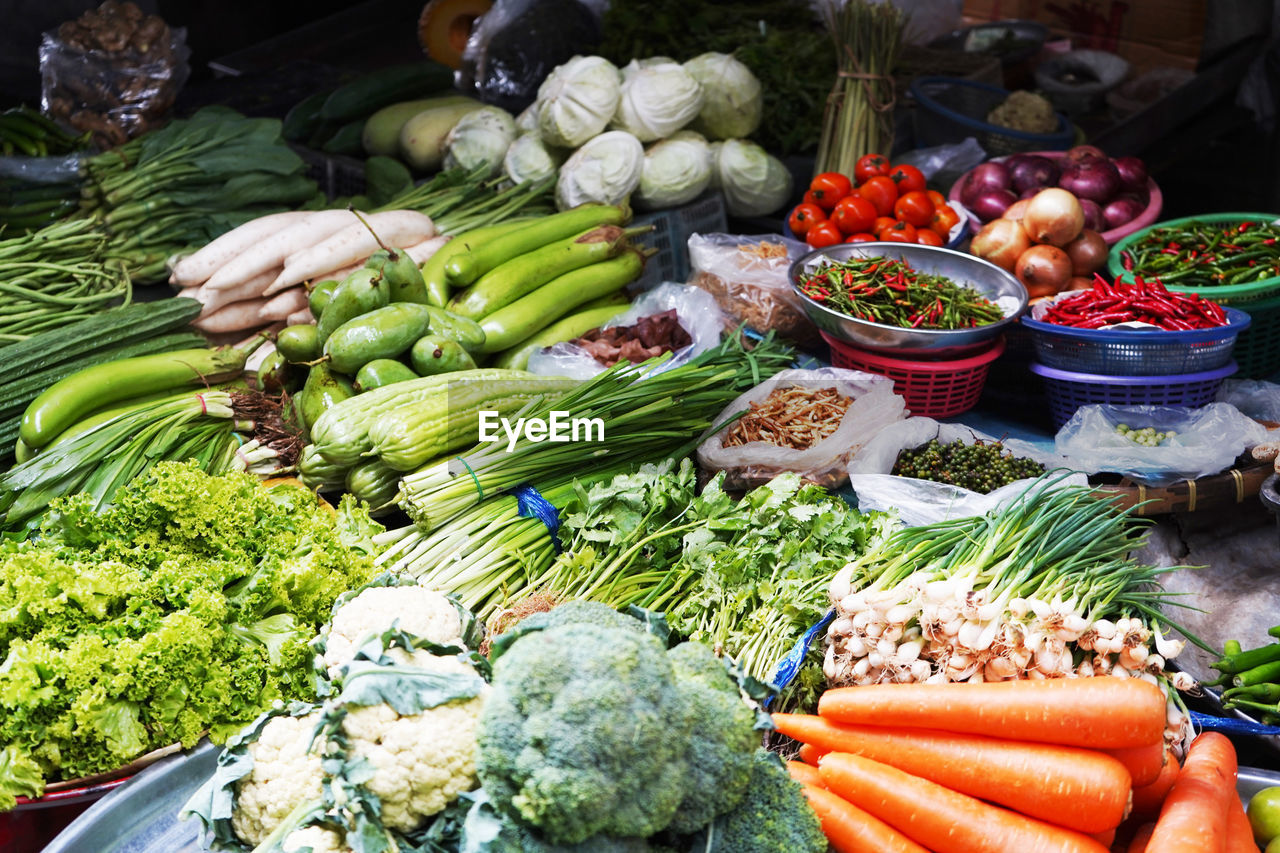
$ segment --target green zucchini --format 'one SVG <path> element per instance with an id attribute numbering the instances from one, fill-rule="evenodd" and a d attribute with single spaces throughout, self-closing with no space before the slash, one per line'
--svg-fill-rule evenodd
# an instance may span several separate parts
<path id="1" fill-rule="evenodd" d="M 328 96 L 321 109 L 321 115 L 327 120 L 335 122 L 347 122 L 360 117 L 365 117 L 385 106 L 449 89 L 454 85 L 453 70 L 441 64 L 425 60 L 412 63 L 391 66 L 368 73 L 338 88 Z"/>
<path id="2" fill-rule="evenodd" d="M 468 252 L 487 241 L 525 226 L 530 220 L 509 220 L 499 225 L 486 226 L 469 231 L 452 238 L 434 253 L 421 267 L 428 296 L 428 303 L 440 307 L 447 304 L 449 296 L 449 285 L 445 271 L 447 261 L 455 255 Z"/>
<path id="3" fill-rule="evenodd" d="M 598 328 L 625 310 L 624 305 L 605 305 L 592 308 L 579 307 L 576 313 L 567 316 L 516 344 L 509 349 L 495 355 L 491 362 L 492 367 L 520 370 L 525 369 L 530 356 L 537 350 L 577 338 L 589 331 Z"/>
<path id="4" fill-rule="evenodd" d="M 282 122 L 281 135 L 287 141 L 299 143 L 306 141 L 319 127 L 322 121 L 321 108 L 333 90 L 324 90 L 305 97 L 288 110 Z"/>
<path id="5" fill-rule="evenodd" d="M 135 342 L 182 327 L 197 317 L 202 309 L 201 303 L 188 298 L 173 298 L 150 302 L 139 302 L 106 311 L 92 317 L 2 348 L 7 385 L 25 375 L 117 345 Z"/>

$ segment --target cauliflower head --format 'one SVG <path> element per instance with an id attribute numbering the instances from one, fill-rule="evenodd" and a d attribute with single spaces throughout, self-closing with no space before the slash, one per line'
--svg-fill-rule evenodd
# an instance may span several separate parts
<path id="1" fill-rule="evenodd" d="M 275 830 L 300 803 L 321 799 L 323 774 L 318 743 L 313 751 L 313 735 L 321 717 L 317 711 L 303 716 L 277 716 L 267 722 L 256 741 L 248 745 L 247 749 L 253 760 L 252 771 L 237 783 L 235 806 L 231 819 L 233 830 L 239 838 L 252 845 L 257 845 Z"/>
<path id="2" fill-rule="evenodd" d="M 346 843 L 345 836 L 337 830 L 322 825 L 311 825 L 295 830 L 287 835 L 281 845 L 282 853 L 352 853 L 351 847 Z"/>
<path id="3" fill-rule="evenodd" d="M 455 801 L 462 792 L 476 788 L 476 737 L 483 701 L 483 696 L 442 704 L 415 714 L 401 715 L 387 703 L 350 708 L 341 725 L 348 741 L 348 757 L 367 760 L 374 770 L 363 786 L 380 800 L 383 825 L 408 833 Z M 471 666 L 455 658 L 432 655 L 422 650 L 407 652 L 397 648 L 389 651 L 399 664 L 442 672 L 472 672 Z"/>
<path id="4" fill-rule="evenodd" d="M 583 624 L 572 624 L 527 634 L 516 640 L 494 665 L 493 685 L 483 711 L 478 739 L 480 781 L 499 812 L 535 828 L 551 842 L 574 845 L 597 835 L 644 838 L 667 827 L 684 797 L 690 725 L 664 645 L 656 638 L 640 631 Z"/>
<path id="5" fill-rule="evenodd" d="M 337 678 L 342 668 L 353 659 L 360 645 L 392 628 L 394 624 L 407 633 L 437 644 L 461 643 L 462 625 L 461 618 L 455 605 L 440 592 L 413 585 L 367 588 L 337 608 L 333 614 L 327 635 L 323 662 L 330 678 Z"/>

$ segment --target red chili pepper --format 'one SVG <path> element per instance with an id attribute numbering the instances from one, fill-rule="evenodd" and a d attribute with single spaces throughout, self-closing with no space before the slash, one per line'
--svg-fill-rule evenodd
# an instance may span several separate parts
<path id="1" fill-rule="evenodd" d="M 1134 267 L 1134 262 L 1132 256 L 1127 252 L 1122 255 L 1122 260 L 1123 268 L 1127 271 L 1132 271 Z"/>
<path id="2" fill-rule="evenodd" d="M 1239 223 L 1239 225 L 1236 229 L 1238 233 L 1243 233 L 1253 226 L 1253 222 L 1246 222 Z"/>

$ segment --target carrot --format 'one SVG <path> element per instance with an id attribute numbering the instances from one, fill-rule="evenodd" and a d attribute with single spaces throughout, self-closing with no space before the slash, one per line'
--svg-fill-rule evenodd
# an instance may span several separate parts
<path id="1" fill-rule="evenodd" d="M 819 758 L 829 750 L 821 749 L 811 744 L 802 744 L 799 750 L 798 757 L 805 763 L 815 767 L 817 766 Z"/>
<path id="2" fill-rule="evenodd" d="M 1117 759 L 1128 769 L 1132 779 L 1132 784 L 1136 788 L 1151 784 L 1157 780 L 1166 766 L 1166 749 L 1163 738 L 1145 746 L 1099 750 Z"/>
<path id="3" fill-rule="evenodd" d="M 816 767 L 799 761 L 790 760 L 786 762 L 786 766 L 789 773 L 794 780 L 802 784 L 811 785 L 818 787 L 823 787 L 821 777 Z"/>
<path id="4" fill-rule="evenodd" d="M 1087 834 L 1116 828 L 1125 817 L 1131 784 L 1129 773 L 1117 759 L 1092 750 L 930 730 L 861 726 L 835 723 L 816 715 L 774 714 L 772 720 L 780 733 L 823 749 L 860 755 L 932 781 L 956 791 L 1003 805 L 1030 816 Z"/>
<path id="5" fill-rule="evenodd" d="M 983 734 L 997 732 L 1010 739 L 1096 748 L 1118 748 L 1148 745 L 1162 738 L 1165 725 L 1165 697 L 1158 687 L 1135 678 L 1090 677 L 979 683 L 911 684 L 882 684 L 830 689 L 819 700 L 818 713 L 835 721 L 873 725 L 890 719 L 897 726 Z"/>
<path id="6" fill-rule="evenodd" d="M 1107 853 L 1107 848 L 1087 836 L 998 807 L 881 763 L 852 754 L 833 752 L 822 757 L 818 767 L 828 790 L 858 805 L 934 853 Z"/>
<path id="7" fill-rule="evenodd" d="M 1213 732 L 1203 732 L 1193 741 L 1185 761 L 1163 805 L 1148 847 L 1159 853 L 1225 853 L 1231 800 L 1238 799 L 1235 788 L 1237 763 L 1234 747 L 1226 736 Z"/>
<path id="8" fill-rule="evenodd" d="M 1141 826 L 1131 841 L 1127 849 L 1127 853 L 1146 853 L 1155 825 L 1154 823 L 1148 823 Z"/>
<path id="9" fill-rule="evenodd" d="M 1151 784 L 1133 788 L 1132 808 L 1131 816 L 1152 820 L 1158 816 L 1161 808 L 1178 775 L 1180 766 L 1177 760 L 1170 754 L 1163 765 L 1160 776 Z"/>
<path id="10" fill-rule="evenodd" d="M 1089 837 L 1093 839 L 1109 849 L 1115 841 L 1117 832 L 1114 828 L 1104 832 L 1092 833 L 1088 833 Z"/>
<path id="11" fill-rule="evenodd" d="M 1232 797 L 1234 802 L 1228 803 L 1228 833 L 1225 849 L 1227 853 L 1258 853 L 1259 848 L 1255 841 L 1251 825 L 1244 808 L 1243 804 L 1238 797 Z"/>
<path id="12" fill-rule="evenodd" d="M 823 831 L 832 847 L 839 853 L 929 853 L 925 849 L 873 816 L 844 799 L 818 786 L 806 784 L 802 790 L 821 822 Z"/>

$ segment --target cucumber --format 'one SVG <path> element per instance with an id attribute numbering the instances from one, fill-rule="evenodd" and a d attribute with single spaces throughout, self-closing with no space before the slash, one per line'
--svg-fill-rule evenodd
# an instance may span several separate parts
<path id="1" fill-rule="evenodd" d="M 286 361 L 292 363 L 302 363 L 314 361 L 321 356 L 321 348 L 316 325 L 311 324 L 297 324 L 280 330 L 276 337 L 276 349 Z"/>
<path id="2" fill-rule="evenodd" d="M 322 362 L 312 367 L 302 390 L 297 397 L 297 410 L 306 428 L 310 430 L 320 417 L 337 403 L 355 396 L 355 392 L 348 380 L 334 372 L 327 364 Z"/>
<path id="3" fill-rule="evenodd" d="M 559 320 L 518 343 L 509 349 L 495 355 L 491 362 L 492 367 L 520 370 L 526 369 L 530 356 L 537 350 L 577 338 L 589 331 L 598 328 L 625 310 L 623 306 L 606 305 L 590 308 L 581 305 L 576 312 Z"/>
<path id="4" fill-rule="evenodd" d="M 445 266 L 448 260 L 457 254 L 470 251 L 485 242 L 529 224 L 530 219 L 515 219 L 497 225 L 482 227 L 461 234 L 451 239 L 436 251 L 421 267 L 428 296 L 428 304 L 444 307 L 447 303 L 449 296 L 449 286 L 445 272 Z"/>
<path id="5" fill-rule="evenodd" d="M 600 225 L 623 225 L 630 219 L 630 211 L 626 206 L 588 204 L 535 220 L 521 228 L 451 257 L 445 265 L 445 272 L 449 286 L 457 288 L 468 286 L 504 262 Z"/>
<path id="6" fill-rule="evenodd" d="M 335 330 L 324 342 L 324 354 L 328 355 L 333 368 L 342 373 L 353 374 L 370 361 L 394 358 L 409 350 L 417 339 L 426 333 L 430 322 L 429 307 L 413 303 L 393 303 L 352 319 Z"/>
<path id="7" fill-rule="evenodd" d="M 324 90 L 305 97 L 294 105 L 286 114 L 282 122 L 281 135 L 288 141 L 300 143 L 308 139 L 319 127 L 322 121 L 321 109 L 332 90 Z"/>
<path id="8" fill-rule="evenodd" d="M 346 122 L 365 116 L 394 103 L 450 89 L 453 85 L 453 71 L 444 65 L 427 60 L 392 66 L 371 72 L 338 88 L 327 97 L 320 111 L 324 119 L 335 122 Z"/>
<path id="9" fill-rule="evenodd" d="M 358 156 L 363 152 L 361 137 L 364 123 L 364 119 L 357 119 L 340 126 L 322 145 L 321 149 L 324 153 Z"/>
<path id="10" fill-rule="evenodd" d="M 420 376 L 402 362 L 391 359 L 375 359 L 363 365 L 357 373 L 353 385 L 358 392 L 364 392 L 395 383 L 414 379 Z"/>
<path id="11" fill-rule="evenodd" d="M 426 334 L 413 345 L 410 356 L 414 371 L 420 376 L 435 375 L 463 370 L 475 369 L 476 365 L 470 354 L 457 342 L 437 334 Z"/>
<path id="12" fill-rule="evenodd" d="M 322 346 L 335 330 L 350 320 L 389 304 L 388 286 L 383 275 L 379 271 L 362 267 L 348 275 L 337 287 L 317 322 L 318 341 Z"/>
<path id="13" fill-rule="evenodd" d="M 311 288 L 309 298 L 309 307 L 314 318 L 318 318 L 331 299 L 334 291 L 340 283 L 338 280 L 328 279 L 314 284 Z"/>

